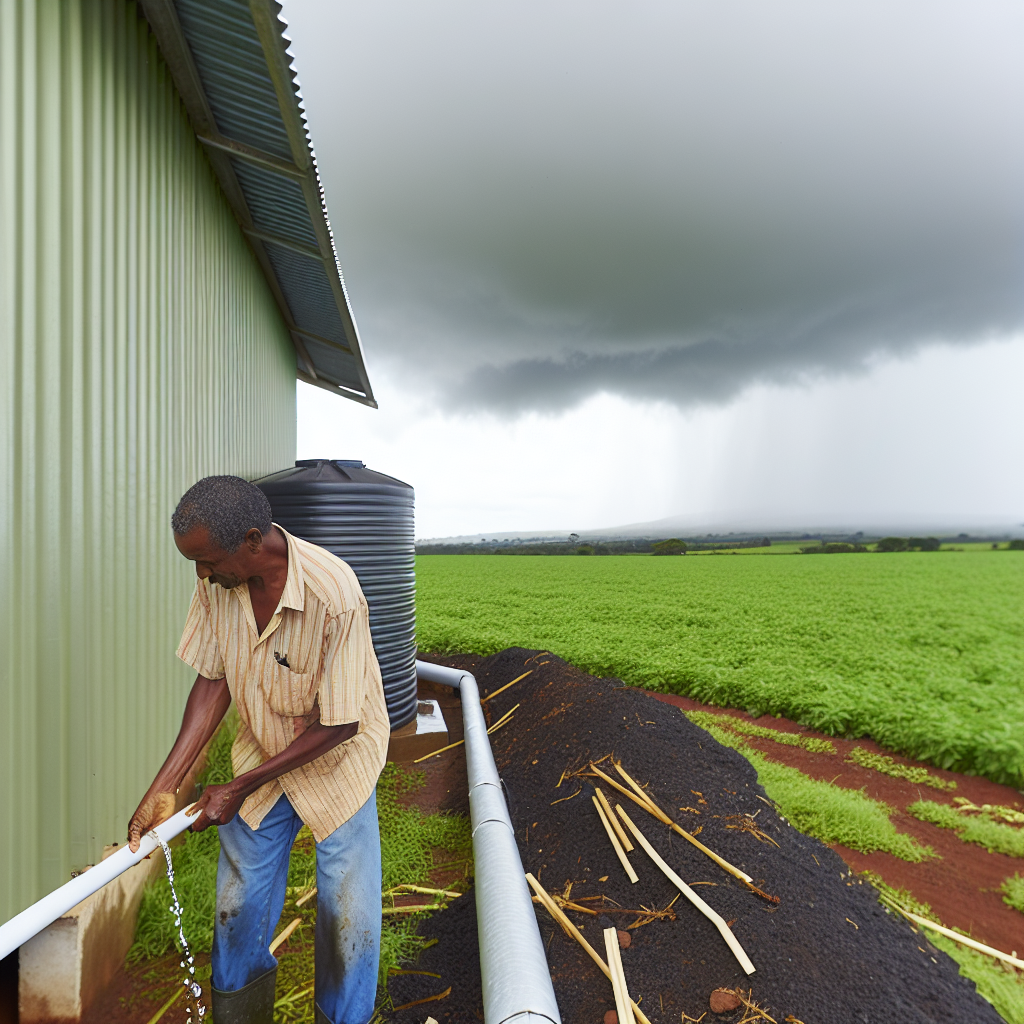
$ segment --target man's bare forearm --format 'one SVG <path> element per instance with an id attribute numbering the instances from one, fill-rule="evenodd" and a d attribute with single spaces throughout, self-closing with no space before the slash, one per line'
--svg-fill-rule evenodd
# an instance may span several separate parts
<path id="1" fill-rule="evenodd" d="M 231 784 L 235 792 L 244 798 L 269 781 L 306 764 L 325 754 L 339 744 L 356 735 L 359 722 L 327 727 L 317 720 L 298 736 L 282 752 L 266 761 L 256 768 L 236 778 Z"/>
<path id="2" fill-rule="evenodd" d="M 200 675 L 196 678 L 187 701 L 179 734 L 167 758 L 128 824 L 128 839 L 131 850 L 137 850 L 143 834 L 173 814 L 177 790 L 204 747 L 215 732 L 230 704 L 230 693 L 225 679 L 212 680 Z"/>
<path id="3" fill-rule="evenodd" d="M 208 741 L 212 738 L 230 705 L 231 698 L 225 678 L 214 680 L 198 675 L 195 681 L 187 701 L 179 734 L 168 756 L 149 790 L 175 793 Z"/>

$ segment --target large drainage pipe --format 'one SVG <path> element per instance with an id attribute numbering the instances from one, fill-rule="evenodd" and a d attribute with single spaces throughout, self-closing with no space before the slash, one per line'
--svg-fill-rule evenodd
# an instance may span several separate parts
<path id="1" fill-rule="evenodd" d="M 127 845 L 49 894 L 0 926 L 0 960 L 12 952 L 75 906 L 129 868 L 137 864 L 156 851 L 161 849 L 160 840 L 168 842 L 187 829 L 195 819 L 189 816 L 190 805 L 142 837 L 138 851 L 133 854 Z"/>
<path id="2" fill-rule="evenodd" d="M 474 860 L 476 905 L 485 1024 L 531 1024 L 561 1024 L 542 941 L 508 811 L 490 745 L 476 681 L 471 673 L 419 661 L 415 662 L 419 679 L 459 689 L 462 703 Z"/>

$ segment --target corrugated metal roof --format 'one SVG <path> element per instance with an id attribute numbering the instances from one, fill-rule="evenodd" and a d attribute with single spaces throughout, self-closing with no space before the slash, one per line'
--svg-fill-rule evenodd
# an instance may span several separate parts
<path id="1" fill-rule="evenodd" d="M 376 406 L 364 365 L 358 335 L 341 274 L 305 116 L 280 4 L 273 0 L 140 0 L 199 138 L 205 146 L 226 195 L 262 267 L 296 345 L 298 378 L 367 405 Z"/>

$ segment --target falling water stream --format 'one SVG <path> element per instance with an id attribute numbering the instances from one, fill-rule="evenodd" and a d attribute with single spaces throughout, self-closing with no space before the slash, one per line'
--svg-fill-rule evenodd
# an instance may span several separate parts
<path id="1" fill-rule="evenodd" d="M 182 983 L 186 991 L 186 1008 L 189 1013 L 186 1024 L 201 1024 L 207 1011 L 201 1000 L 202 990 L 195 978 L 195 968 L 194 959 L 184 935 L 181 921 L 182 911 L 175 889 L 171 849 L 166 842 L 160 839 L 167 865 L 167 874 L 172 896 L 172 904 L 169 908 L 170 913 L 174 916 L 184 957 L 179 966 L 186 971 Z M 193 1018 L 193 1006 L 195 1015 L 195 1022 Z"/>

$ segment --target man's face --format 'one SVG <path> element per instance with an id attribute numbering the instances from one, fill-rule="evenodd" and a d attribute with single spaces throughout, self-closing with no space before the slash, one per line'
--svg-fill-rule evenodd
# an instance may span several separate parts
<path id="1" fill-rule="evenodd" d="M 178 549 L 185 558 L 194 562 L 197 576 L 201 579 L 208 579 L 225 589 L 232 589 L 245 582 L 253 575 L 252 568 L 253 554 L 248 536 L 234 553 L 226 553 L 209 535 L 209 531 L 204 527 L 197 527 L 184 535 L 173 535 Z M 250 535 L 255 533 L 259 531 L 250 531 Z"/>

